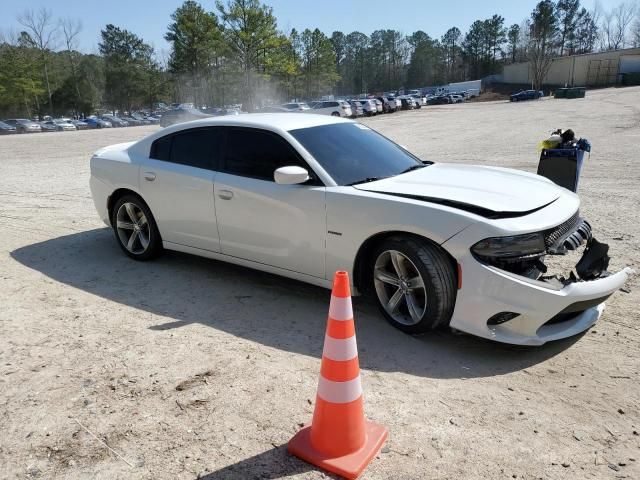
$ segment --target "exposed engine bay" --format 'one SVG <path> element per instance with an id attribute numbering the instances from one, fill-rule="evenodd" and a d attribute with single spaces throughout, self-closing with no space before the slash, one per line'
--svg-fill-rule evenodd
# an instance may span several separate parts
<path id="1" fill-rule="evenodd" d="M 553 284 L 560 287 L 576 282 L 592 280 L 607 276 L 607 269 L 609 264 L 608 245 L 597 241 L 593 236 L 590 224 L 580 216 L 578 210 L 571 218 L 559 225 L 541 233 L 544 240 L 544 247 L 537 252 L 520 255 L 507 255 L 492 258 L 482 257 L 482 260 L 496 267 L 528 278 Z"/>

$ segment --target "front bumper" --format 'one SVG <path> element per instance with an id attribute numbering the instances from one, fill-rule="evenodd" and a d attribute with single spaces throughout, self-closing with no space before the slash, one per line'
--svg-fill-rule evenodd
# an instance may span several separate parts
<path id="1" fill-rule="evenodd" d="M 553 204 L 554 216 L 563 216 L 566 220 L 554 226 L 549 224 L 550 209 L 543 209 L 525 217 L 493 221 L 490 227 L 485 223 L 479 222 L 470 226 L 445 242 L 442 246 L 459 262 L 462 272 L 461 283 L 450 325 L 458 330 L 481 337 L 507 343 L 523 345 L 541 345 L 547 342 L 575 335 L 587 329 L 599 319 L 604 308 L 604 301 L 624 285 L 633 270 L 626 268 L 614 274 L 599 274 L 608 262 L 608 257 L 596 248 L 587 256 L 588 247 L 574 268 L 583 278 L 579 279 L 574 276 L 538 275 L 522 270 L 490 265 L 473 256 L 469 247 L 484 238 L 536 231 L 544 233 L 547 255 L 559 259 L 563 272 L 573 260 L 569 255 L 577 255 L 579 246 L 586 242 L 594 247 L 598 242 L 592 238 L 590 225 L 580 217 L 577 211 L 578 201 L 574 195 L 564 195 Z M 577 268 L 590 263 L 593 269 Z M 583 274 L 593 270 L 594 275 Z"/>
<path id="2" fill-rule="evenodd" d="M 458 292 L 456 304 L 450 325 L 454 328 L 478 336 L 502 342 L 521 345 L 541 345 L 549 341 L 570 337 L 587 329 L 598 320 L 604 308 L 604 300 L 624 285 L 632 271 L 629 267 L 607 277 L 594 280 L 571 283 L 561 288 L 541 281 L 532 280 L 481 263 L 470 256 L 461 261 L 462 277 L 462 287 Z M 489 319 L 502 312 L 518 313 L 517 317 L 498 325 L 488 325 Z M 578 310 L 573 314 L 558 314 L 572 310 Z M 581 304 L 592 305 L 585 309 L 580 309 Z"/>

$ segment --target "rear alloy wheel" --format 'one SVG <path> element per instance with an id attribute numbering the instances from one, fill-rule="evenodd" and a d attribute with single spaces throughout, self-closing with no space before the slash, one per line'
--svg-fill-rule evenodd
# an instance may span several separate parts
<path id="1" fill-rule="evenodd" d="M 134 195 L 125 195 L 117 201 L 112 213 L 112 223 L 116 237 L 120 246 L 127 255 L 137 260 L 147 260 L 156 256 L 162 249 L 162 242 L 154 218 L 146 204 Z"/>
<path id="2" fill-rule="evenodd" d="M 416 237 L 395 237 L 386 241 L 374 252 L 371 273 L 372 289 L 376 296 L 378 306 L 385 317 L 392 325 L 408 333 L 416 334 L 427 332 L 448 324 L 452 314 L 456 296 L 456 275 L 451 261 L 441 249 L 427 241 Z"/>

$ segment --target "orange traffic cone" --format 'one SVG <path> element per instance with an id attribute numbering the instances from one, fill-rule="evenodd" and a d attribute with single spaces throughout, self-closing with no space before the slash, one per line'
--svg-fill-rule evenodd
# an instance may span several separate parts
<path id="1" fill-rule="evenodd" d="M 340 270 L 335 274 L 330 306 L 315 407 L 312 424 L 303 428 L 288 442 L 288 451 L 302 459 L 326 470 L 353 480 L 358 477 L 377 453 L 389 434 L 384 426 L 365 420 L 358 358 L 348 273 Z"/>

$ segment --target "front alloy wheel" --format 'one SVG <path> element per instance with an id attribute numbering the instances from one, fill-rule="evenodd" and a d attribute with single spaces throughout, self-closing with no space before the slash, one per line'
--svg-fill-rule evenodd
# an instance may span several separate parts
<path id="1" fill-rule="evenodd" d="M 414 325 L 420 322 L 426 310 L 428 300 L 423 280 L 416 266 L 403 254 L 396 250 L 386 250 L 377 258 L 374 270 L 374 286 L 379 300 L 389 316 L 398 323 L 409 326 Z"/>
<path id="2" fill-rule="evenodd" d="M 403 235 L 389 238 L 380 244 L 372 254 L 370 268 L 370 287 L 376 298 L 379 309 L 388 321 L 394 326 L 407 333 L 416 334 L 427 332 L 448 325 L 453 312 L 457 291 L 457 283 L 455 263 L 444 250 L 426 239 L 412 235 Z"/>

